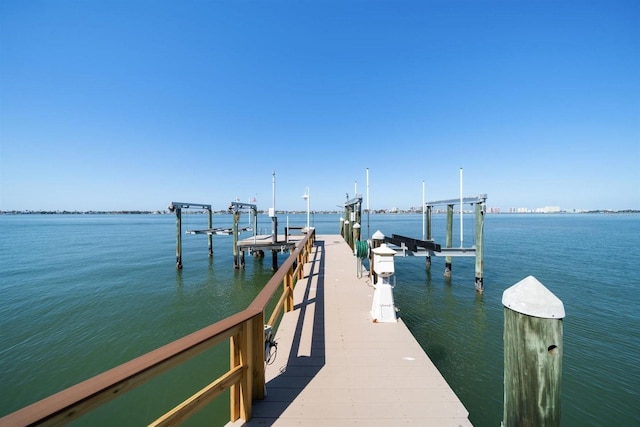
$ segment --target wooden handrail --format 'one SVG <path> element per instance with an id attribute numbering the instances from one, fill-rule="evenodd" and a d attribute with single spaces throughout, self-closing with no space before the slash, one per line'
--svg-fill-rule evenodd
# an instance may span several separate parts
<path id="1" fill-rule="evenodd" d="M 292 272 L 300 254 L 306 260 L 315 240 L 315 230 L 311 230 L 267 283 L 263 289 L 246 309 L 206 327 L 82 382 L 0 418 L 0 426 L 60 425 L 68 423 L 193 357 L 222 342 L 231 339 L 231 368 L 209 385 L 157 420 L 157 425 L 172 425 L 185 419 L 227 389 L 232 388 L 232 422 L 239 416 L 247 420 L 251 418 L 251 399 L 264 397 L 264 380 L 263 345 L 263 325 L 267 304 L 288 276 L 291 280 L 290 289 L 282 294 L 290 294 L 296 277 Z M 235 394 L 238 401 L 234 405 L 234 387 L 239 387 Z M 238 402 L 240 406 L 234 417 L 234 407 L 238 407 Z M 283 299 L 292 297 L 288 295 Z"/>

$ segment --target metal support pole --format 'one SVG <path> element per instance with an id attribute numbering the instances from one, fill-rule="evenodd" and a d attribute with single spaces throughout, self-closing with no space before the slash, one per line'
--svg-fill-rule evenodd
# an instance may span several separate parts
<path id="1" fill-rule="evenodd" d="M 452 245 L 453 221 L 453 213 L 454 209 L 452 203 L 447 206 L 446 243 L 446 247 L 451 249 Z M 445 259 L 445 268 L 444 277 L 451 277 L 452 263 L 452 257 L 448 255 Z"/>

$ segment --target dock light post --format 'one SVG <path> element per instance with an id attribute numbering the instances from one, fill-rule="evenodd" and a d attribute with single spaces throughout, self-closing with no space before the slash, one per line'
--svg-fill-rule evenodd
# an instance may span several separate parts
<path id="1" fill-rule="evenodd" d="M 310 223 L 309 224 L 310 214 L 310 194 L 309 187 L 306 187 L 305 194 L 301 197 L 306 200 L 307 208 L 306 206 L 307 213 L 306 230 L 307 234 L 309 231 L 309 227 Z"/>

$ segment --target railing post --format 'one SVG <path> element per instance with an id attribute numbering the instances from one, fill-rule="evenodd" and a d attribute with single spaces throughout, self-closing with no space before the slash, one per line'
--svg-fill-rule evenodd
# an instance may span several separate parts
<path id="1" fill-rule="evenodd" d="M 241 349 L 240 353 L 242 366 L 244 367 L 240 387 L 240 395 L 241 399 L 240 404 L 240 418 L 246 421 L 250 420 L 252 416 L 253 384 L 254 374 L 254 359 L 253 354 L 254 350 L 253 341 L 253 330 L 254 320 L 243 322 L 241 341 Z"/>
<path id="2" fill-rule="evenodd" d="M 237 420 L 240 416 L 240 386 L 235 384 L 230 387 L 230 421 L 233 422 Z M 230 342 L 230 369 L 233 369 L 241 364 L 240 345 L 241 336 L 238 334 L 231 337 Z"/>
<path id="3" fill-rule="evenodd" d="M 301 280 L 304 276 L 304 266 L 305 262 L 304 257 L 304 248 L 305 250 L 304 246 L 299 253 L 297 257 L 297 262 L 298 266 L 300 266 L 297 270 L 297 280 Z"/>
<path id="4" fill-rule="evenodd" d="M 240 333 L 232 337 L 230 341 L 230 364 L 232 369 L 238 366 L 242 366 L 242 373 L 240 383 L 236 385 L 232 385 L 230 389 L 230 421 L 233 422 L 241 418 L 247 422 L 251 417 L 252 409 L 254 370 L 253 340 L 254 336 L 253 332 L 254 318 L 244 322 Z"/>
<path id="5" fill-rule="evenodd" d="M 294 298 L 293 291 L 294 275 L 293 266 L 291 266 L 287 272 L 285 276 L 285 288 L 288 293 L 286 298 L 285 309 L 286 312 L 292 311 L 294 308 Z"/>
<path id="6" fill-rule="evenodd" d="M 253 325 L 253 353 L 253 398 L 261 400 L 265 398 L 265 385 L 266 381 L 265 376 L 265 355 L 264 320 L 264 311 L 254 318 Z"/>

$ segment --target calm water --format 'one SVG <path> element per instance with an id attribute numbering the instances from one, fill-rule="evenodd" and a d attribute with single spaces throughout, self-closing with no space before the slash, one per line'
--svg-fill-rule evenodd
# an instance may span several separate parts
<path id="1" fill-rule="evenodd" d="M 175 271 L 175 218 L 169 215 L 5 216 L 0 216 L 0 372 L 1 387 L 0 416 L 13 411 L 245 308 L 271 275 L 269 256 L 264 264 L 249 258 L 244 272 L 232 269 L 231 236 L 214 236 L 214 258 L 208 258 L 206 236 L 183 236 L 184 270 Z M 565 305 L 562 398 L 563 426 L 640 426 L 640 296 L 640 215 L 584 215 L 487 215 L 485 223 L 485 293 L 474 293 L 474 258 L 453 258 L 453 278 L 443 278 L 444 258 L 435 258 L 430 272 L 425 271 L 424 258 L 397 258 L 395 297 L 401 316 L 469 410 L 471 421 L 478 426 L 498 426 L 502 417 L 503 325 L 502 291 L 531 274 L 560 298 Z M 221 345 L 178 369 L 156 379 L 80 420 L 77 425 L 142 425 L 157 417 L 166 406 L 177 404 L 228 366 L 228 349 Z M 370 218 L 369 230 L 421 237 L 422 225 L 420 215 L 377 215 Z M 207 416 L 222 426 L 228 419 L 227 400 L 221 398 L 188 423 L 202 426 Z M 319 233 L 339 233 L 339 215 L 317 215 L 312 219 Z M 186 215 L 184 228 L 207 228 L 205 215 Z M 434 238 L 444 245 L 445 217 L 434 215 Z M 465 216 L 465 247 L 473 243 L 473 215 Z M 216 215 L 213 226 L 230 226 L 232 216 Z M 290 226 L 302 226 L 306 215 L 290 215 Z M 268 217 L 260 217 L 259 228 L 270 228 Z M 459 245 L 458 224 L 454 224 L 454 246 Z M 287 218 L 279 216 L 281 228 Z"/>

